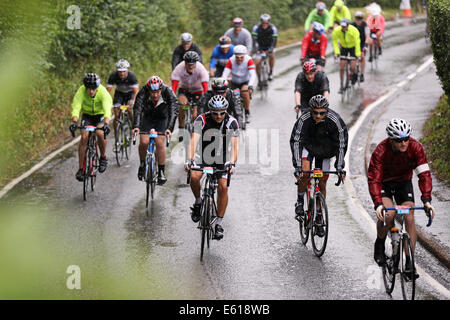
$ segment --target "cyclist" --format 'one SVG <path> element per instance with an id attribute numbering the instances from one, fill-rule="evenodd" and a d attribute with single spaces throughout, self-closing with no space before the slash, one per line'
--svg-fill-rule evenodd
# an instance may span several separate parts
<path id="1" fill-rule="evenodd" d="M 345 18 L 340 21 L 340 26 L 335 28 L 332 34 L 332 39 L 335 57 L 336 59 L 340 56 L 349 56 L 354 57 L 359 59 L 361 55 L 360 38 L 359 32 L 357 28 L 350 24 L 350 20 Z M 346 60 L 342 59 L 340 61 L 340 79 L 341 83 L 339 93 L 343 93 L 344 90 L 343 85 L 343 80 L 346 62 Z M 357 76 L 356 59 L 350 61 L 350 69 L 352 74 L 351 79 L 353 85 L 357 80 Z"/>
<path id="2" fill-rule="evenodd" d="M 191 51 L 195 51 L 199 56 L 199 60 L 202 64 L 202 52 L 199 47 L 196 43 L 193 43 L 193 38 L 192 34 L 188 33 L 185 33 L 181 34 L 181 44 L 176 47 L 173 53 L 172 58 L 172 71 L 176 66 L 183 61 L 183 58 L 186 52 Z"/>
<path id="3" fill-rule="evenodd" d="M 322 67 L 325 67 L 326 57 L 327 39 L 324 26 L 318 22 L 314 22 L 312 26 L 312 31 L 310 32 L 303 38 L 301 46 L 302 47 L 301 58 L 300 60 L 302 65 L 306 60 L 308 60 L 311 58 L 315 59 L 318 70 L 322 72 Z"/>
<path id="4" fill-rule="evenodd" d="M 186 163 L 185 167 L 186 171 L 193 167 L 197 167 L 212 166 L 222 170 L 227 169 L 230 174 L 233 174 L 235 164 L 238 158 L 239 130 L 239 126 L 236 119 L 227 113 L 228 101 L 222 96 L 213 96 L 210 100 L 208 104 L 210 111 L 197 117 L 194 124 L 194 130 L 191 141 L 189 151 L 189 159 Z M 218 181 L 218 186 L 217 217 L 213 239 L 220 240 L 223 236 L 223 230 L 222 223 L 228 202 L 227 174 L 224 174 Z M 191 171 L 191 189 L 195 197 L 195 201 L 192 208 L 191 217 L 194 222 L 198 222 L 201 216 L 201 189 L 200 180 L 202 176 L 202 172 L 196 171 Z M 201 151 L 200 160 L 196 163 L 194 156 L 199 142 Z"/>
<path id="5" fill-rule="evenodd" d="M 296 105 L 295 110 L 297 113 L 301 110 L 302 114 L 309 110 L 309 102 L 312 97 L 317 95 L 321 95 L 328 99 L 330 89 L 329 88 L 329 81 L 325 73 L 318 70 L 315 63 L 308 60 L 303 66 L 303 71 L 298 74 L 295 81 L 295 90 L 294 92 Z"/>
<path id="6" fill-rule="evenodd" d="M 351 15 L 350 11 L 347 6 L 346 7 L 343 0 L 336 0 L 334 3 L 333 7 L 329 10 L 330 16 L 330 21 L 329 30 L 330 30 L 339 26 L 340 22 L 343 18 L 349 19 L 350 20 L 351 19 Z"/>
<path id="7" fill-rule="evenodd" d="M 234 47 L 231 43 L 231 39 L 227 36 L 221 36 L 219 39 L 219 44 L 213 49 L 212 54 L 210 60 L 209 69 L 210 77 L 221 77 L 224 68 L 226 63 L 230 57 L 234 54 Z"/>
<path id="8" fill-rule="evenodd" d="M 188 104 L 189 99 L 191 99 L 197 103 L 203 93 L 208 90 L 209 73 L 200 61 L 199 55 L 193 51 L 187 51 L 184 56 L 184 61 L 179 64 L 172 72 L 171 78 L 172 80 L 172 89 L 175 94 L 179 86 L 178 97 L 180 105 L 184 105 Z M 185 116 L 185 112 L 180 106 L 179 115 L 179 120 L 178 118 L 180 132 L 179 141 L 183 141 L 183 136 L 181 132 L 184 127 Z M 197 104 L 192 109 L 193 120 L 197 115 Z"/>
<path id="9" fill-rule="evenodd" d="M 250 100 L 254 84 L 257 78 L 255 69 L 255 65 L 251 57 L 247 55 L 247 50 L 245 46 L 241 45 L 237 45 L 234 49 L 234 55 L 228 61 L 223 72 L 222 77 L 227 80 L 231 73 L 231 90 L 240 89 L 240 93 L 243 99 L 244 108 L 246 116 L 246 122 L 250 123 Z"/>
<path id="10" fill-rule="evenodd" d="M 261 22 L 253 27 L 252 33 L 254 46 L 253 51 L 256 53 L 255 58 L 256 70 L 258 77 L 258 88 L 262 90 L 262 84 L 260 81 L 261 59 L 260 53 L 266 52 L 269 58 L 269 74 L 268 81 L 272 80 L 273 76 L 273 69 L 275 61 L 274 49 L 277 43 L 278 33 L 277 29 L 270 21 L 271 18 L 269 14 L 263 14 L 259 17 Z"/>
<path id="11" fill-rule="evenodd" d="M 99 161 L 99 172 L 103 173 L 107 167 L 106 148 L 107 144 L 106 137 L 110 132 L 109 123 L 111 117 L 112 99 L 110 95 L 104 86 L 100 84 L 100 79 L 98 75 L 94 73 L 87 73 L 84 78 L 82 86 L 77 91 L 73 99 L 71 116 L 72 122 L 69 128 L 73 135 L 77 128 L 77 124 L 80 117 L 80 113 L 82 113 L 81 126 L 95 126 L 99 128 L 103 128 L 103 132 L 96 130 L 98 145 L 101 153 Z M 83 162 L 89 135 L 88 131 L 82 129 L 78 151 L 79 161 L 79 169 L 76 174 L 76 179 L 83 182 Z"/>
<path id="12" fill-rule="evenodd" d="M 233 26 L 233 27 L 227 30 L 224 35 L 230 37 L 231 41 L 234 46 L 240 45 L 244 45 L 247 49 L 248 52 L 252 52 L 252 36 L 250 32 L 250 31 L 243 27 L 244 22 L 241 18 L 237 17 L 232 20 Z"/>
<path id="13" fill-rule="evenodd" d="M 136 75 L 131 71 L 129 69 L 130 65 L 128 61 L 121 58 L 116 64 L 116 71 L 110 74 L 107 84 L 106 88 L 109 93 L 115 84 L 116 86 L 113 101 L 113 109 L 115 117 L 113 121 L 113 126 L 115 137 L 117 134 L 117 122 L 120 115 L 120 105 L 126 105 L 128 106 L 127 110 L 131 123 L 133 123 L 133 114 L 132 110 L 135 99 L 137 94 L 139 90 L 139 87 Z M 114 146 L 115 151 L 118 146 Z"/>
<path id="14" fill-rule="evenodd" d="M 346 125 L 339 115 L 339 114 L 329 108 L 328 99 L 321 95 L 316 95 L 309 100 L 310 112 L 305 113 L 298 119 L 293 128 L 290 140 L 293 163 L 295 170 L 294 174 L 298 182 L 298 195 L 295 207 L 296 219 L 300 219 L 298 216 L 304 214 L 304 193 L 306 192 L 309 179 L 309 175 L 302 172 L 311 170 L 311 163 L 315 158 L 315 168 L 319 168 L 325 171 L 329 171 L 332 156 L 337 158 L 334 165 L 341 179 L 345 179 L 344 163 L 344 157 L 347 149 L 348 139 L 348 133 Z M 326 196 L 326 186 L 329 175 L 324 175 L 319 182 L 319 187 L 325 198 Z M 319 236 L 323 234 L 323 230 L 319 230 Z"/>
<path id="15" fill-rule="evenodd" d="M 419 178 L 419 187 L 421 191 L 421 198 L 428 216 L 431 212 L 434 219 L 435 210 L 431 204 L 432 178 L 424 149 L 421 143 L 411 137 L 411 126 L 406 120 L 395 118 L 388 123 L 386 130 L 388 137 L 379 143 L 372 153 L 368 171 L 368 181 L 369 191 L 372 198 L 378 219 L 377 226 L 377 237 L 374 247 L 374 259 L 381 266 L 385 263 L 384 246 L 387 233 L 393 222 L 395 212 L 389 210 L 386 214 L 386 225 L 382 228 L 383 217 L 382 213 L 384 208 L 394 206 L 393 200 L 399 205 L 414 206 L 414 195 L 412 181 L 413 169 Z M 405 216 L 406 229 L 410 236 L 412 245 L 412 251 L 414 252 L 417 236 L 413 213 Z M 409 266 L 409 256 L 405 265 Z"/>
<path id="16" fill-rule="evenodd" d="M 155 129 L 159 133 L 164 133 L 164 136 L 158 136 L 155 140 L 157 153 L 158 171 L 158 185 L 164 184 L 167 180 L 165 176 L 165 163 L 166 159 L 165 140 L 166 135 L 171 138 L 178 112 L 177 98 L 171 88 L 163 83 L 163 81 L 157 76 L 152 76 L 143 87 L 139 90 L 134 107 L 135 119 L 132 132 L 133 135 L 138 134 L 142 131 L 148 133 L 151 129 Z M 138 171 L 138 179 L 143 180 L 145 172 L 145 160 L 149 142 L 149 134 L 140 134 L 139 152 L 140 164 Z"/>
<path id="17" fill-rule="evenodd" d="M 379 49 L 379 55 L 383 54 L 382 53 L 382 35 L 384 34 L 385 24 L 385 18 L 381 14 L 381 8 L 378 4 L 374 3 L 369 6 L 369 14 L 366 21 L 370 30 L 369 46 L 372 47 L 374 42 L 372 41 L 376 41 Z M 373 58 L 371 54 L 368 61 L 371 62 Z M 373 36 L 373 40 L 372 39 Z"/>
<path id="18" fill-rule="evenodd" d="M 231 90 L 229 89 L 228 80 L 221 78 L 215 78 L 211 84 L 212 90 L 208 90 L 199 100 L 199 113 L 204 113 L 209 109 L 208 104 L 211 98 L 216 95 L 220 95 L 226 98 L 228 103 L 228 107 L 227 112 L 235 118 L 237 119 L 240 128 L 243 128 L 243 113 L 240 96 Z"/>
<path id="19" fill-rule="evenodd" d="M 312 31 L 312 25 L 314 22 L 318 22 L 322 24 L 327 31 L 330 26 L 330 16 L 329 12 L 326 8 L 326 4 L 320 1 L 316 3 L 315 9 L 312 10 L 309 14 L 305 22 L 304 29 L 306 34 L 307 33 L 311 31 Z"/>
<path id="20" fill-rule="evenodd" d="M 360 11 L 356 11 L 355 14 L 355 21 L 351 23 L 354 26 L 358 29 L 360 36 L 361 58 L 360 62 L 361 64 L 361 70 L 360 81 L 364 83 L 365 61 L 365 54 L 366 54 L 369 41 L 370 38 L 369 33 L 370 35 L 369 29 L 367 24 L 364 20 L 364 13 Z"/>

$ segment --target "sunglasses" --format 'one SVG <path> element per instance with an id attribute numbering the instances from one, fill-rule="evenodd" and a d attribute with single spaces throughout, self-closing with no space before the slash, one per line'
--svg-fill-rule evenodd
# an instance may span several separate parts
<path id="1" fill-rule="evenodd" d="M 408 142 L 410 138 L 408 137 L 404 137 L 406 138 L 400 138 L 392 139 L 394 142 L 399 143 L 404 142 Z"/>
<path id="2" fill-rule="evenodd" d="M 211 111 L 211 114 L 217 116 L 223 116 L 226 112 L 225 111 L 221 112 L 219 112 Z"/>
<path id="3" fill-rule="evenodd" d="M 315 115 L 321 115 L 321 116 L 326 114 L 327 112 L 326 111 L 320 112 L 314 111 L 313 109 L 312 113 Z"/>

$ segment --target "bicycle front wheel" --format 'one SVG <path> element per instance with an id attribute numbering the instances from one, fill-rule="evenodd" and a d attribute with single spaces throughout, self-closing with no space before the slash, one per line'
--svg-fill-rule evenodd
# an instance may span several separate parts
<path id="1" fill-rule="evenodd" d="M 312 219 L 311 238 L 312 247 L 314 252 L 317 257 L 321 257 L 325 251 L 328 237 L 328 212 L 326 204 L 325 199 L 320 192 L 315 194 L 313 208 L 311 216 Z"/>
<path id="2" fill-rule="evenodd" d="M 393 257 L 399 253 L 395 253 L 391 252 L 390 254 L 386 254 L 386 262 L 383 266 L 382 268 L 383 280 L 385 288 L 387 294 L 391 294 L 394 288 L 395 282 L 396 268 L 395 263 Z"/>
<path id="3" fill-rule="evenodd" d="M 400 261 L 401 265 L 401 281 L 402 293 L 404 300 L 414 300 L 415 296 L 415 271 L 414 254 L 412 251 L 411 241 L 408 235 L 404 234 L 402 237 L 400 248 L 401 257 Z M 409 257 L 409 261 L 405 261 L 407 256 Z"/>
<path id="4" fill-rule="evenodd" d="M 117 134 L 115 140 L 115 150 L 116 160 L 119 167 L 121 166 L 121 162 L 123 161 L 124 153 L 124 134 L 123 127 L 122 123 L 119 123 L 117 129 Z"/>
<path id="5" fill-rule="evenodd" d="M 96 179 L 96 175 L 99 165 L 99 157 L 97 149 L 96 151 L 92 156 L 91 158 L 92 160 L 90 171 L 90 177 L 91 187 L 91 191 L 94 191 L 95 187 Z"/>
<path id="6" fill-rule="evenodd" d="M 124 125 L 124 129 L 123 131 L 124 133 L 123 144 L 125 152 L 126 159 L 129 160 L 131 156 L 131 143 L 132 139 L 131 128 L 131 123 L 128 117 L 127 117 Z"/>
<path id="7" fill-rule="evenodd" d="M 210 202 L 210 198 L 207 196 L 205 196 L 202 202 L 202 204 L 201 213 L 202 213 L 200 226 L 201 236 L 201 242 L 200 261 L 204 260 L 203 259 L 205 240 L 207 239 L 208 235 L 208 231 L 210 227 L 210 209 L 211 211 Z"/>
<path id="8" fill-rule="evenodd" d="M 307 218 L 309 217 L 310 219 L 310 210 L 313 208 L 307 208 L 307 210 L 305 210 L 303 215 L 299 217 L 298 222 L 299 220 L 299 228 L 301 241 L 304 246 L 308 242 L 310 229 L 309 228 L 309 222 L 311 220 Z M 308 201 L 306 193 L 305 194 L 304 203 L 308 204 Z"/>
<path id="9" fill-rule="evenodd" d="M 83 168 L 83 200 L 85 201 L 87 200 L 87 196 L 89 185 L 90 166 L 91 159 L 89 150 L 87 147 L 85 154 Z"/>

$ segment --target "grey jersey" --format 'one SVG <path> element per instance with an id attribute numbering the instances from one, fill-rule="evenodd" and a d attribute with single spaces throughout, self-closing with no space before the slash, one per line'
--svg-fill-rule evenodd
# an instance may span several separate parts
<path id="1" fill-rule="evenodd" d="M 251 53 L 252 49 L 252 38 L 251 34 L 247 29 L 243 28 L 242 28 L 240 33 L 238 34 L 234 33 L 234 28 L 231 28 L 226 31 L 225 36 L 227 36 L 231 38 L 232 43 L 234 46 L 239 45 L 243 45 L 247 47 L 248 53 L 249 54 Z"/>

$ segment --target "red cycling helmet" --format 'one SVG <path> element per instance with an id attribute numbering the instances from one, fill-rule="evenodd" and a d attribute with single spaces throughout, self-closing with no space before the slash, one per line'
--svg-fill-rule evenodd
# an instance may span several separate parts
<path id="1" fill-rule="evenodd" d="M 156 76 L 153 76 L 148 80 L 147 84 L 147 88 L 148 86 L 149 90 L 154 91 L 160 90 L 162 88 L 163 82 L 160 78 L 161 77 Z"/>
<path id="2" fill-rule="evenodd" d="M 237 17 L 232 20 L 232 21 L 235 26 L 241 26 L 243 23 L 243 19 L 242 19 L 238 17 Z"/>
<path id="3" fill-rule="evenodd" d="M 306 72 L 315 72 L 317 69 L 317 67 L 315 63 L 311 61 L 308 61 L 304 63 L 303 67 L 303 71 Z"/>

